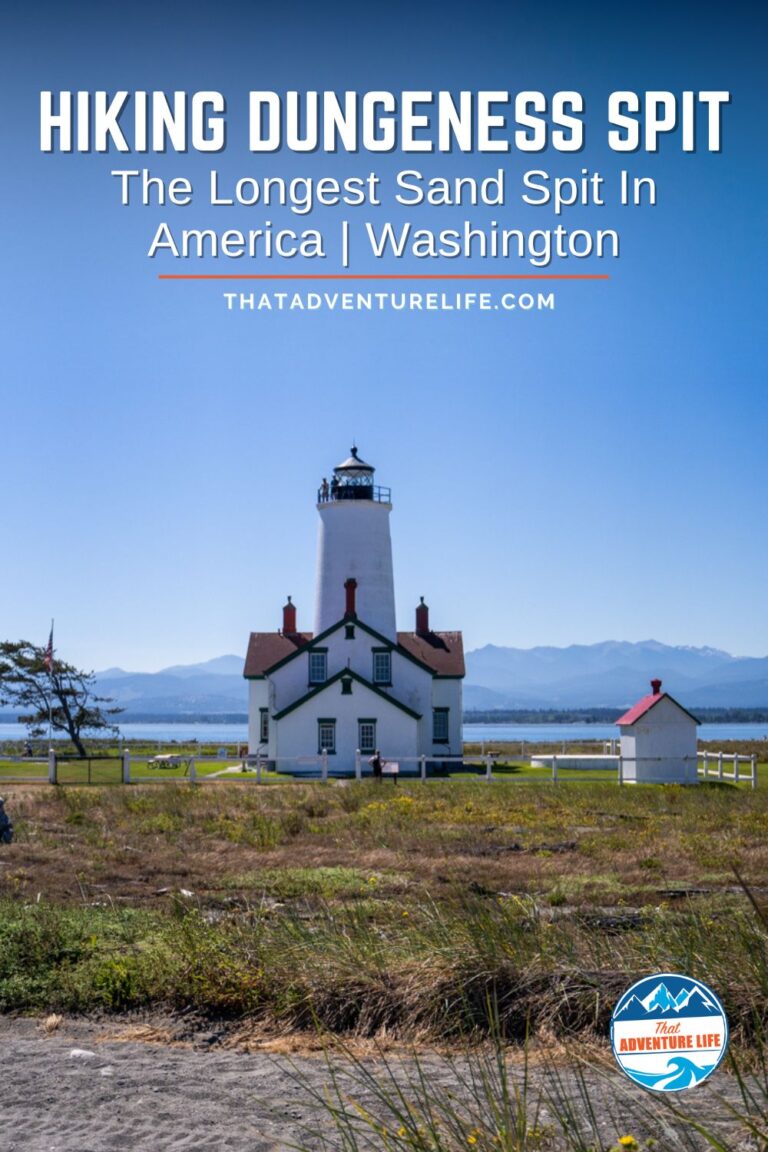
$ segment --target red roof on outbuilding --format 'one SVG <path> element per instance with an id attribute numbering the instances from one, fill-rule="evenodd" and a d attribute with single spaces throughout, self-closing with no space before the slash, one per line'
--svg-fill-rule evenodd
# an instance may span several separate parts
<path id="1" fill-rule="evenodd" d="M 667 699 L 698 724 L 699 720 L 667 693 L 658 692 L 647 695 L 640 700 L 630 709 L 615 721 L 616 726 L 630 726 L 634 724 L 663 699 Z"/>

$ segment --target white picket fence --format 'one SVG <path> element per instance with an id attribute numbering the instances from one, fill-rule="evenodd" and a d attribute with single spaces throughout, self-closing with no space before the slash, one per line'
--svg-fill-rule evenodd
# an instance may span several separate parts
<path id="1" fill-rule="evenodd" d="M 263 754 L 223 758 L 231 762 L 218 772 L 199 774 L 199 765 L 222 764 L 222 756 L 209 756 L 172 754 L 136 757 L 125 749 L 120 757 L 122 783 L 164 783 L 182 780 L 189 783 L 220 779 L 260 783 L 268 762 Z M 701 751 L 695 758 L 698 778 L 748 784 L 754 790 L 757 786 L 757 757 L 731 753 Z M 498 754 L 487 752 L 480 756 L 466 757 L 455 755 L 382 758 L 383 777 L 398 779 L 402 764 L 416 765 L 418 771 L 408 774 L 409 779 L 428 780 L 428 763 L 437 762 L 442 765 L 469 766 L 481 769 L 481 778 L 491 782 L 494 778 L 493 767 Z M 294 764 L 298 770 L 295 779 L 319 778 L 323 781 L 329 780 L 330 754 L 324 751 L 315 755 L 289 758 L 280 757 L 280 769 Z M 540 758 L 551 762 L 551 771 L 547 777 L 552 783 L 590 781 L 592 769 L 585 769 L 584 774 L 572 767 L 573 757 L 554 755 Z M 47 774 L 38 776 L 2 776 L 5 783 L 57 782 L 57 764 L 55 751 L 50 751 L 48 759 Z M 131 769 L 140 763 L 155 769 L 185 767 L 185 777 L 137 774 Z M 361 781 L 369 755 L 358 750 L 355 755 L 354 778 Z M 627 758 L 619 756 L 616 780 L 619 785 L 627 783 Z M 616 770 L 611 767 L 604 769 L 606 776 Z M 652 758 L 662 764 L 664 757 Z M 522 776 L 521 781 L 530 781 L 530 777 Z M 660 774 L 658 783 L 665 782 Z"/>
<path id="2" fill-rule="evenodd" d="M 715 778 L 719 780 L 730 780 L 736 783 L 744 781 L 749 781 L 753 790 L 757 785 L 757 755 L 745 756 L 720 752 L 714 753 L 704 751 L 697 756 L 700 762 L 697 773 L 705 778 Z M 732 765 L 730 771 L 726 770 L 728 764 Z M 741 765 L 746 766 L 742 771 Z"/>
<path id="3" fill-rule="evenodd" d="M 487 753 L 483 756 L 468 758 L 457 755 L 422 756 L 388 758 L 382 755 L 382 773 L 384 777 L 400 777 L 400 765 L 409 764 L 418 766 L 417 778 L 427 780 L 427 767 L 429 763 L 454 764 L 458 767 L 466 764 L 483 766 L 485 778 L 491 780 L 493 763 L 496 758 L 495 754 Z M 321 780 L 327 781 L 329 777 L 329 753 L 325 750 L 315 756 L 301 757 L 278 757 L 281 770 L 291 764 L 305 768 L 309 766 L 316 769 Z M 355 754 L 354 769 L 354 779 L 361 780 L 363 776 L 363 765 L 369 762 L 370 754 L 357 750 Z M 259 783 L 262 769 L 267 763 L 266 756 L 247 756 L 246 763 L 251 768 L 255 768 Z"/>
<path id="4" fill-rule="evenodd" d="M 757 757 L 720 752 L 716 753 L 702 751 L 691 757 L 674 758 L 675 764 L 688 762 L 696 764 L 697 777 L 737 783 L 749 783 L 752 789 L 757 788 Z M 620 755 L 618 759 L 618 783 L 623 784 L 628 781 L 627 764 L 651 766 L 650 771 L 646 766 L 643 770 L 643 783 L 667 783 L 662 765 L 669 762 L 669 758 L 661 757 L 626 758 Z M 653 779 L 653 764 L 661 765 L 658 780 Z M 731 764 L 731 771 L 726 770 L 727 764 Z"/>
<path id="5" fill-rule="evenodd" d="M 198 771 L 200 765 L 220 762 L 218 757 L 178 756 L 133 757 L 127 749 L 122 756 L 122 783 L 162 783 L 182 779 L 188 783 L 225 778 L 230 781 L 254 781 L 260 783 L 268 762 L 266 757 L 261 755 L 248 755 L 241 760 L 239 767 L 234 765 L 215 774 L 200 775 Z M 455 763 L 457 767 L 465 764 L 482 765 L 484 778 L 491 780 L 495 755 L 488 753 L 481 758 L 467 759 L 461 756 L 431 756 L 382 758 L 384 777 L 398 777 L 402 764 L 414 764 L 418 766 L 417 778 L 427 780 L 427 764 L 438 759 L 441 764 Z M 281 770 L 290 764 L 304 770 L 308 779 L 317 775 L 323 782 L 329 779 L 330 754 L 326 750 L 316 755 L 297 757 L 280 757 Z M 156 768 L 185 766 L 185 777 L 149 777 L 132 773 L 132 766 L 142 764 Z M 368 754 L 358 751 L 355 756 L 354 777 L 359 780 L 363 778 L 363 764 L 368 762 Z"/>

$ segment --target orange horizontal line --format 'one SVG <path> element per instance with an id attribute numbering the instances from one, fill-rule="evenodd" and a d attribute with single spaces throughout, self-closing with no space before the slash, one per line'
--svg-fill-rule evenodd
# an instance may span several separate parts
<path id="1" fill-rule="evenodd" d="M 433 274 L 297 274 L 159 274 L 157 279 L 164 280 L 289 280 L 294 281 L 317 280 L 446 280 L 452 281 L 479 280 L 608 280 L 610 275 L 603 274 Z"/>

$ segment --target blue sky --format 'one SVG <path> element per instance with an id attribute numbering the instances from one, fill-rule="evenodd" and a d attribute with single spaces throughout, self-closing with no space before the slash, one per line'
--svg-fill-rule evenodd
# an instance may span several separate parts
<path id="1" fill-rule="evenodd" d="M 0 570 L 0 636 L 44 641 L 54 615 L 59 654 L 87 667 L 153 668 L 244 650 L 248 631 L 276 628 L 287 592 L 299 606 L 299 626 L 312 627 L 317 481 L 357 443 L 394 495 L 392 522 L 399 623 L 411 628 L 413 606 L 426 595 L 435 627 L 463 628 L 468 646 L 588 643 L 608 638 L 719 646 L 738 654 L 768 653 L 766 399 L 764 70 L 766 21 L 745 6 L 644 5 L 641 12 L 616 6 L 504 4 L 351 6 L 276 8 L 223 1 L 219 5 L 138 3 L 119 11 L 97 4 L 34 4 L 6 20 L 2 49 L 1 297 L 4 332 L 2 395 L 5 562 Z M 225 312 L 220 283 L 160 283 L 158 271 L 245 271 L 243 261 L 190 268 L 145 253 L 159 220 L 181 227 L 255 227 L 291 216 L 261 209 L 121 208 L 110 168 L 144 165 L 160 175 L 202 179 L 213 165 L 225 175 L 342 175 L 418 168 L 428 175 L 491 175 L 502 165 L 512 183 L 531 167 L 569 176 L 586 167 L 614 180 L 620 167 L 657 179 L 659 202 L 654 209 L 574 208 L 561 221 L 569 227 L 616 227 L 623 239 L 620 260 L 550 270 L 610 272 L 611 281 L 558 284 L 555 313 L 254 314 Z M 242 114 L 250 89 L 577 90 L 586 96 L 587 145 L 583 152 L 465 156 L 249 155 Z M 219 90 L 229 98 L 230 145 L 221 156 L 40 155 L 37 147 L 40 89 Z M 614 90 L 731 90 L 722 153 L 683 154 L 672 136 L 655 155 L 611 153 L 605 145 L 605 101 Z M 419 210 L 418 226 L 447 227 L 456 219 L 544 229 L 558 223 L 549 210 L 514 203 L 505 208 Z M 355 220 L 406 218 L 390 207 L 351 210 Z M 342 212 L 334 208 L 300 225 L 335 228 Z M 390 265 L 359 257 L 360 270 L 390 270 Z M 411 259 L 401 271 L 434 271 Z"/>

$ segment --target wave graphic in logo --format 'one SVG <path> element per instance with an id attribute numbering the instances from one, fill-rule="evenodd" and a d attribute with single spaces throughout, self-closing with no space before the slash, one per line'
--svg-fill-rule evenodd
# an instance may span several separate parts
<path id="1" fill-rule="evenodd" d="M 660 1073 L 651 1073 L 643 1072 L 637 1069 L 631 1069 L 625 1066 L 624 1070 L 632 1079 L 648 1088 L 659 1091 L 677 1091 L 694 1086 L 714 1070 L 715 1065 L 709 1065 L 699 1066 L 687 1057 L 676 1057 L 669 1061 L 666 1070 Z"/>

